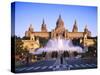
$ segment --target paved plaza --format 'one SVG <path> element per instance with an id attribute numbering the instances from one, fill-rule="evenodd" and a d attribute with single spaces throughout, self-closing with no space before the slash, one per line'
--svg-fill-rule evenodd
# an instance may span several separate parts
<path id="1" fill-rule="evenodd" d="M 52 71 L 60 71 L 64 70 L 65 71 L 70 70 L 85 69 L 97 68 L 97 64 L 96 59 L 84 59 L 78 58 L 80 59 L 73 58 L 69 59 L 64 59 L 63 64 L 61 64 L 59 59 L 45 60 L 39 61 L 32 64 L 33 63 L 24 66 L 18 67 L 14 70 L 18 73 L 22 73 L 27 72 L 25 73 L 30 72 L 37 72 Z"/>

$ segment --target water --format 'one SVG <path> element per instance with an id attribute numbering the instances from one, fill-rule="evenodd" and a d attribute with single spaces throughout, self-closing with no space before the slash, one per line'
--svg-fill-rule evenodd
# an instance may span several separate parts
<path id="1" fill-rule="evenodd" d="M 42 48 L 37 49 L 35 52 L 31 52 L 34 54 L 41 54 L 43 52 L 50 52 L 57 51 L 58 52 L 63 51 L 74 52 L 83 53 L 84 52 L 82 48 L 79 46 L 74 46 L 71 40 L 67 40 L 60 37 L 56 38 L 53 38 L 48 41 L 46 45 Z"/>

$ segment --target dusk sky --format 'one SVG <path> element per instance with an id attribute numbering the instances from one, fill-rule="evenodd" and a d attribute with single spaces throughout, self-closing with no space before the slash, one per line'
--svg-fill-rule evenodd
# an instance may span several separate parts
<path id="1" fill-rule="evenodd" d="M 17 2 L 15 8 L 15 34 L 18 36 L 22 36 L 20 37 L 24 36 L 25 31 L 28 30 L 28 26 L 29 28 L 30 24 L 32 24 L 35 31 L 41 31 L 41 26 L 43 19 L 44 19 L 47 26 L 48 31 L 50 31 L 56 27 L 56 22 L 59 16 L 60 13 L 63 20 L 65 25 L 64 25 L 66 29 L 69 29 L 67 30 L 72 31 L 73 25 L 76 18 L 78 29 L 78 31 L 81 32 L 83 31 L 85 26 L 87 25 L 88 29 L 91 31 L 92 35 L 92 36 L 96 36 L 97 34 L 97 8 L 92 6 L 93 7 L 87 6 L 82 6 L 70 5 L 48 4 L 31 3 L 23 2 Z"/>

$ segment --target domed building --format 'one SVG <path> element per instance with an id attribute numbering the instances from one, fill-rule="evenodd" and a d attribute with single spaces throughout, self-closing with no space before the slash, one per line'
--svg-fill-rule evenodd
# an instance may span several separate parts
<path id="1" fill-rule="evenodd" d="M 30 26 L 28 30 L 26 31 L 25 32 L 25 37 L 29 37 L 31 40 L 35 38 L 33 37 L 40 37 L 45 39 L 56 38 L 59 36 L 61 36 L 61 38 L 68 39 L 72 39 L 70 40 L 75 39 L 80 39 L 80 43 L 81 43 L 85 46 L 93 45 L 94 43 L 93 39 L 89 39 L 86 37 L 91 37 L 91 32 L 88 30 L 87 25 L 85 27 L 83 31 L 84 32 L 79 32 L 78 29 L 78 27 L 76 19 L 73 25 L 72 31 L 67 31 L 69 30 L 65 28 L 63 19 L 62 18 L 60 14 L 56 22 L 56 27 L 52 30 L 49 32 L 47 29 L 46 22 L 45 24 L 44 18 L 42 23 L 41 26 L 41 31 L 39 32 L 34 31 L 34 27 L 33 29 L 32 24 Z"/>

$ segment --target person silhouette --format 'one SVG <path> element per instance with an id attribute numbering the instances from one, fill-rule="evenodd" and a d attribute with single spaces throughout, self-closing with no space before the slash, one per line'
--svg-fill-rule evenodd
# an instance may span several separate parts
<path id="1" fill-rule="evenodd" d="M 61 63 L 62 65 L 63 63 L 63 59 L 62 55 L 60 59 Z"/>

